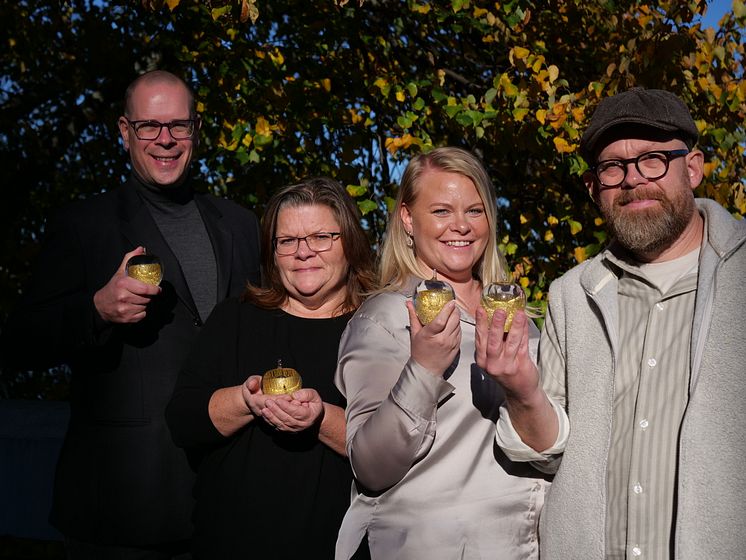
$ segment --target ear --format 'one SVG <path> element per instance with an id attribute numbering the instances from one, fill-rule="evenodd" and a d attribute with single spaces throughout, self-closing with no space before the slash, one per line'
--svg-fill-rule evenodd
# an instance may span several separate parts
<path id="1" fill-rule="evenodd" d="M 411 233 L 413 230 L 412 215 L 409 208 L 406 204 L 402 204 L 400 211 L 400 217 L 405 227 L 406 231 Z"/>
<path id="2" fill-rule="evenodd" d="M 124 146 L 125 150 L 129 151 L 129 131 L 130 127 L 127 119 L 123 116 L 121 116 L 118 121 L 118 125 L 120 133 Z"/>
<path id="3" fill-rule="evenodd" d="M 697 188 L 702 181 L 704 176 L 704 154 L 699 150 L 693 150 L 686 156 L 687 172 L 690 184 L 690 188 L 693 190 Z"/>
<path id="4" fill-rule="evenodd" d="M 591 171 L 587 171 L 583 174 L 582 179 L 590 197 L 595 203 L 597 201 L 598 189 L 598 185 L 595 174 Z"/>

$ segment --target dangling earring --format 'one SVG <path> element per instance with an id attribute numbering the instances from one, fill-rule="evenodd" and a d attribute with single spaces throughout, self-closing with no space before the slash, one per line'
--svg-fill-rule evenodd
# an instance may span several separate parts
<path id="1" fill-rule="evenodd" d="M 407 236 L 406 243 L 409 248 L 412 248 L 414 245 L 413 237 L 412 233 L 407 231 Z"/>

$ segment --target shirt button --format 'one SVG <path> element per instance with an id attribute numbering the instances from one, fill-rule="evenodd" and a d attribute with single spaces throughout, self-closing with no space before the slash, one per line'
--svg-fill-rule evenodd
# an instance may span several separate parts
<path id="1" fill-rule="evenodd" d="M 647 365 L 652 368 L 656 366 L 657 362 L 656 359 L 652 358 L 651 358 L 647 360 Z"/>
<path id="2" fill-rule="evenodd" d="M 665 307 L 664 303 L 658 302 L 655 306 L 657 310 L 662 311 Z"/>
<path id="3" fill-rule="evenodd" d="M 636 557 L 640 557 L 642 554 L 642 550 L 637 546 L 636 546 L 632 548 L 632 555 Z"/>
<path id="4" fill-rule="evenodd" d="M 644 430 L 649 426 L 649 422 L 647 419 L 643 419 L 639 422 L 639 426 Z"/>
<path id="5" fill-rule="evenodd" d="M 635 494 L 641 494 L 643 491 L 643 489 L 640 483 L 639 482 L 634 484 L 633 490 Z"/>

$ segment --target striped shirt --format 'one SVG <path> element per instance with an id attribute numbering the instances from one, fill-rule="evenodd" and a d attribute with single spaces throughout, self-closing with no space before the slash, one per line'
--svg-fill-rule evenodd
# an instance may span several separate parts
<path id="1" fill-rule="evenodd" d="M 612 432 L 607 475 L 606 557 L 610 559 L 669 559 L 671 555 L 671 539 L 675 512 L 678 435 L 687 402 L 690 367 L 689 353 L 694 303 L 696 294 L 698 250 L 678 260 L 654 265 L 633 266 L 607 253 L 607 258 L 618 266 L 619 328 L 619 354 L 615 370 Z"/>

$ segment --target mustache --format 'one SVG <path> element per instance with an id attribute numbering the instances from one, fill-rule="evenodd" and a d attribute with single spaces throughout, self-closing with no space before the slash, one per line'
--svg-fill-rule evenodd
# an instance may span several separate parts
<path id="1" fill-rule="evenodd" d="M 630 190 L 622 190 L 618 195 L 615 201 L 616 206 L 623 206 L 632 202 L 643 200 L 655 200 L 663 202 L 667 199 L 664 194 L 657 190 L 650 189 L 644 190 L 638 187 Z"/>

